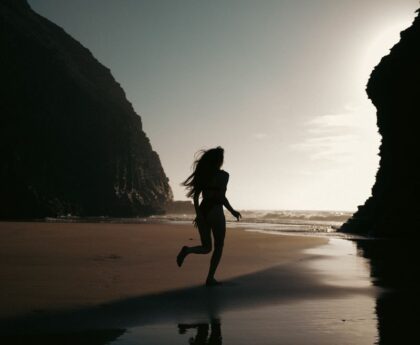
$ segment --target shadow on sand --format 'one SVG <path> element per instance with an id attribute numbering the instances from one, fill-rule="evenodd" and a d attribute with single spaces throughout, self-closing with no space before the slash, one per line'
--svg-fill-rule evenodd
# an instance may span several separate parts
<path id="1" fill-rule="evenodd" d="M 203 286 L 199 286 L 125 299 L 94 307 L 68 311 L 39 313 L 0 321 L 0 330 L 3 340 L 7 340 L 10 345 L 15 340 L 24 338 L 31 339 L 30 343 L 36 338 L 48 345 L 48 338 L 65 345 L 71 337 L 80 337 L 79 343 L 84 344 L 83 340 L 88 335 L 91 339 L 89 344 L 105 344 L 118 337 L 127 329 L 132 327 L 167 322 L 177 324 L 182 328 L 189 320 L 210 320 L 206 327 L 211 326 L 211 320 L 215 320 L 226 311 L 273 305 L 277 303 L 296 300 L 332 298 L 354 294 L 373 295 L 377 292 L 371 288 L 343 287 L 329 285 L 324 282 L 324 277 L 317 271 L 305 264 L 305 260 L 314 259 L 314 254 L 299 262 L 275 267 L 225 281 L 222 286 L 207 288 Z M 90 337 L 97 333 L 96 339 Z M 62 340 L 57 340 L 61 336 Z"/>

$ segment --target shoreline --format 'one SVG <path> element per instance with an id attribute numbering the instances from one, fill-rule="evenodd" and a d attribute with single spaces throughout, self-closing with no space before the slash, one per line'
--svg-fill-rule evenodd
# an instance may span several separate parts
<path id="1" fill-rule="evenodd" d="M 256 232 L 273 235 L 285 235 L 311 237 L 336 238 L 355 240 L 362 239 L 370 239 L 369 237 L 359 234 L 345 233 L 339 231 L 340 226 L 337 221 L 304 220 L 266 221 L 262 219 L 243 219 L 239 222 L 233 219 L 226 218 L 226 223 L 227 229 L 240 229 L 246 231 Z M 156 216 L 142 217 L 115 218 L 111 217 L 74 217 L 42 218 L 27 220 L 23 219 L 13 220 L 0 220 L 0 223 L 29 223 L 62 224 L 113 224 L 117 225 L 122 224 L 142 225 L 155 224 L 162 225 L 191 226 L 193 219 L 193 215 L 189 218 L 183 218 L 171 217 L 174 215 L 164 216 L 154 215 Z"/>

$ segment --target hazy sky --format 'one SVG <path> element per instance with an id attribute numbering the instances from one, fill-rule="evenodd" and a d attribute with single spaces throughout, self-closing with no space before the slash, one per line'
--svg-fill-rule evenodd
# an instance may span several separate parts
<path id="1" fill-rule="evenodd" d="M 380 138 L 377 133 L 375 111 L 364 90 L 371 69 L 399 38 L 399 31 L 410 25 L 419 6 L 418 0 L 196 0 L 88 0 L 29 0 L 34 10 L 55 22 L 92 51 L 96 58 L 110 69 L 143 121 L 145 131 L 150 138 L 153 147 L 159 154 L 176 199 L 185 199 L 185 193 L 180 184 L 190 173 L 194 154 L 197 150 L 222 145 L 225 149 L 225 169 L 231 174 L 227 195 L 234 206 L 240 209 L 318 209 L 353 210 L 369 196 L 378 164 L 377 154 Z"/>

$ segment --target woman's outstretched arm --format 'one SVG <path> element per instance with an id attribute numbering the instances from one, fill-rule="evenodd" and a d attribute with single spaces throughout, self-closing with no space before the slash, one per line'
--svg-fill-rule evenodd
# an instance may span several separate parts
<path id="1" fill-rule="evenodd" d="M 224 198 L 223 205 L 227 208 L 234 217 L 239 221 L 239 220 L 242 216 L 239 211 L 234 210 L 232 206 L 230 204 L 227 198 L 225 196 Z"/>

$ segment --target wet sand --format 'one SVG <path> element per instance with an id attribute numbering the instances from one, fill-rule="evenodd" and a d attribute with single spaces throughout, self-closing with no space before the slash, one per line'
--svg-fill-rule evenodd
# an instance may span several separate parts
<path id="1" fill-rule="evenodd" d="M 228 229 L 225 251 L 218 276 L 224 283 L 221 287 L 203 287 L 210 255 L 188 257 L 181 270 L 176 266 L 175 257 L 180 247 L 186 243 L 193 245 L 199 243 L 196 231 L 191 225 L 149 224 L 92 224 L 0 223 L 0 271 L 2 282 L 1 291 L 0 342 L 10 344 L 40 343 L 45 344 L 79 344 L 100 345 L 111 344 L 128 345 L 139 343 L 150 344 L 279 344 L 310 344 L 335 345 L 368 345 L 380 342 L 376 302 L 382 291 L 373 285 L 368 260 L 359 255 L 356 243 L 347 240 L 270 234 L 233 229 Z"/>

